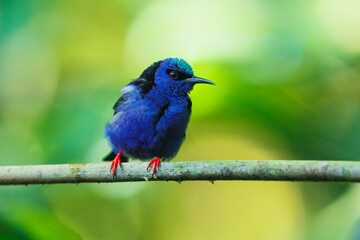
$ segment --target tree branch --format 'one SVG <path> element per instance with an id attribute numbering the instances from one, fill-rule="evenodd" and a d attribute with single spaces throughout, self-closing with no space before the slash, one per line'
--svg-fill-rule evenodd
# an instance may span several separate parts
<path id="1" fill-rule="evenodd" d="M 115 178 L 110 172 L 110 162 L 91 164 L 69 164 L 47 165 L 17 166 L 4 166 L 0 167 L 0 185 L 39 184 L 72 183 L 95 182 L 122 182 L 145 181 L 191 181 L 195 180 L 202 181 L 229 180 L 297 181 L 325 181 L 348 182 L 360 182 L 360 162 L 350 161 L 298 161 L 276 160 L 271 160 L 267 161 L 212 161 L 190 162 L 164 162 L 157 174 L 157 178 L 152 178 L 152 173 L 146 171 L 147 163 L 123 163 L 123 169 L 118 168 Z"/>

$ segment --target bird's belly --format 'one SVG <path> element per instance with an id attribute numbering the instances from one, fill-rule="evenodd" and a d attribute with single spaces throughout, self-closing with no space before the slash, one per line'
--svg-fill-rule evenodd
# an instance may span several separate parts
<path id="1" fill-rule="evenodd" d="M 166 116 L 158 122 L 158 126 L 160 125 L 159 129 L 161 129 L 157 134 L 154 139 L 154 144 L 153 151 L 156 156 L 167 159 L 173 158 L 179 150 L 182 143 L 185 138 L 185 133 L 189 120 L 190 114 L 187 109 L 184 111 L 178 112 L 171 117 L 168 115 Z M 171 119 L 171 121 L 168 120 Z"/>
<path id="2" fill-rule="evenodd" d="M 182 143 L 185 138 L 185 128 L 169 128 L 166 135 L 158 140 L 154 146 L 153 151 L 155 155 L 165 159 L 170 159 L 174 157 L 177 153 L 179 150 Z"/>
<path id="3" fill-rule="evenodd" d="M 128 155 L 133 158 L 142 159 L 149 159 L 154 157 L 158 157 L 168 159 L 174 157 L 178 152 L 185 137 L 185 131 L 189 122 L 190 110 L 185 106 L 180 107 L 171 105 L 166 109 L 161 112 L 152 105 L 147 105 L 139 107 L 134 110 L 129 108 L 116 114 L 105 127 L 105 136 L 109 141 L 112 148 L 115 153 L 122 150 Z"/>
<path id="4" fill-rule="evenodd" d="M 148 159 L 154 156 L 151 150 L 150 146 L 153 139 L 155 135 L 155 123 L 153 119 L 153 114 L 147 109 L 143 109 L 144 111 L 138 108 L 138 111 L 129 111 L 125 114 L 124 112 L 120 112 L 115 115 L 105 127 L 105 135 L 109 142 L 114 152 L 122 150 L 128 155 L 134 158 L 143 159 Z"/>

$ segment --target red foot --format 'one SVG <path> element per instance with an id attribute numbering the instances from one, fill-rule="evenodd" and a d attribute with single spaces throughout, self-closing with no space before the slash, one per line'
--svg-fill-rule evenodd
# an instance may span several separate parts
<path id="1" fill-rule="evenodd" d="M 118 154 L 117 154 L 115 158 L 112 162 L 111 166 L 111 170 L 109 171 L 113 170 L 113 175 L 117 175 L 116 174 L 117 167 L 119 164 L 122 169 L 122 164 L 120 159 L 121 153 L 122 155 L 122 150 L 120 150 Z"/>
<path id="2" fill-rule="evenodd" d="M 156 175 L 157 169 L 157 168 L 160 169 L 161 165 L 160 159 L 161 158 L 157 157 L 156 158 L 152 160 L 149 164 L 147 168 L 148 172 L 152 167 L 153 164 L 154 166 L 153 171 L 153 175 Z"/>

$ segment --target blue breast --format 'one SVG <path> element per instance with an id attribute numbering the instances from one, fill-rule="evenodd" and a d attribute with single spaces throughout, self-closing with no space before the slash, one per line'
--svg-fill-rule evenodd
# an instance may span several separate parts
<path id="1" fill-rule="evenodd" d="M 133 158 L 146 160 L 151 158 L 158 157 L 165 159 L 169 159 L 175 156 L 179 150 L 182 143 L 185 137 L 185 131 L 189 121 L 191 110 L 191 102 L 189 98 L 181 98 L 165 103 L 154 102 L 150 99 L 142 96 L 141 93 L 132 89 L 124 90 L 122 102 L 116 106 L 116 113 L 110 121 L 105 125 L 105 136 L 109 141 L 112 148 L 115 153 L 121 150 L 127 155 Z"/>

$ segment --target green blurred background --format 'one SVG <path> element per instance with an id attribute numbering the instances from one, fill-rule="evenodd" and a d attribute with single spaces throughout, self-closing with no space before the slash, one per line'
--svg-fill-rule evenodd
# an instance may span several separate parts
<path id="1" fill-rule="evenodd" d="M 16 1 L 0 0 L 0 165 L 13 165 L 99 162 L 109 149 L 103 134 L 103 127 L 113 114 L 111 107 L 120 95 L 120 90 L 153 62 L 168 57 L 182 57 L 192 65 L 196 75 L 215 81 L 217 87 L 198 85 L 191 94 L 193 102 L 193 113 L 187 133 L 187 138 L 174 161 L 279 159 L 358 160 L 360 152 L 360 0 L 275 1 L 261 0 L 232 0 L 84 1 Z M 360 186 L 356 184 L 256 182 L 216 182 L 214 186 L 210 182 L 160 183 L 135 183 L 0 187 L 0 239 L 198 239 L 351 240 L 360 239 Z"/>

